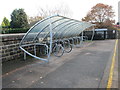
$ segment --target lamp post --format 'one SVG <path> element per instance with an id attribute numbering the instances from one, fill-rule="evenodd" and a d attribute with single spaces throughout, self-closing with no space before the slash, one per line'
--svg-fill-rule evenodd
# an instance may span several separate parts
<path id="1" fill-rule="evenodd" d="M 118 21 L 120 24 L 120 0 L 118 3 Z"/>

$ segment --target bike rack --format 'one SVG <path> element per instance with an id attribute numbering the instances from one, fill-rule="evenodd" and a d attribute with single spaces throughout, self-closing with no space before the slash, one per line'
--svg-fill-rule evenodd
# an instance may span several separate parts
<path id="1" fill-rule="evenodd" d="M 53 15 L 55 16 L 51 16 L 42 20 L 38 22 L 32 27 L 28 30 L 28 31 L 24 36 L 21 41 L 19 46 L 20 48 L 20 49 L 24 51 L 24 59 L 26 59 L 26 54 L 27 54 L 33 57 L 42 61 L 49 62 L 52 51 L 53 45 L 53 43 L 57 41 L 58 43 L 59 41 L 64 45 L 62 46 L 61 44 L 61 46 L 64 50 L 64 48 L 67 41 L 68 45 L 69 45 L 73 44 L 71 45 L 75 46 L 75 42 L 80 45 L 83 43 L 81 43 L 84 39 L 85 37 L 87 40 L 87 36 L 83 36 L 83 31 L 88 28 L 91 27 L 93 27 L 93 34 L 91 38 L 92 41 L 94 34 L 94 26 L 96 26 L 92 24 L 87 22 L 84 22 L 72 19 L 62 16 L 58 15 L 57 15 Z M 42 46 L 44 47 L 46 52 L 45 53 L 47 57 L 43 58 L 44 57 L 37 56 L 37 46 L 41 47 Z M 28 49 L 27 51 L 26 47 L 33 47 L 33 50 L 34 54 L 32 54 Z M 82 35 L 80 38 L 79 34 L 82 33 Z M 47 39 L 46 40 L 46 41 L 43 40 Z M 40 50 L 39 52 L 41 52 Z"/>

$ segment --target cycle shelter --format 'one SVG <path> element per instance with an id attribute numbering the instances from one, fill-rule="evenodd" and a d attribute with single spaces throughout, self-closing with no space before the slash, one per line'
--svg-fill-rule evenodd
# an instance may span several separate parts
<path id="1" fill-rule="evenodd" d="M 88 23 L 90 22 L 85 22 L 72 19 L 62 16 L 58 15 L 54 15 L 46 18 L 38 22 L 28 30 L 29 31 L 25 34 L 20 43 L 20 50 L 21 48 L 24 52 L 24 59 L 26 59 L 26 54 L 31 56 L 37 59 L 47 62 L 49 62 L 51 54 L 55 53 L 54 54 L 54 55 L 59 57 L 63 55 L 63 53 L 67 53 L 71 52 L 72 48 L 75 44 L 81 44 L 81 42 L 87 39 L 87 36 L 84 36 L 83 33 L 84 30 L 92 30 L 93 32 L 91 38 L 92 41 L 94 34 L 94 24 Z M 46 55 L 45 56 L 45 57 L 42 56 Z"/>

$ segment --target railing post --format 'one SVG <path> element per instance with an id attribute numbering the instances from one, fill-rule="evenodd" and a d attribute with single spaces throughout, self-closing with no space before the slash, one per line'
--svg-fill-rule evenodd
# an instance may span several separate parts
<path id="1" fill-rule="evenodd" d="M 36 46 L 34 44 L 34 53 L 36 57 Z"/>
<path id="2" fill-rule="evenodd" d="M 26 53 L 24 51 L 24 60 L 26 60 Z"/>

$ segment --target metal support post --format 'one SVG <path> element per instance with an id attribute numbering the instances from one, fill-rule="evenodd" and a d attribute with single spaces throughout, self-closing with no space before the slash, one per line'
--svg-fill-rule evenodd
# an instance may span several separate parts
<path id="1" fill-rule="evenodd" d="M 26 53 L 24 51 L 24 60 L 26 60 Z"/>
<path id="2" fill-rule="evenodd" d="M 52 26 L 51 22 L 49 26 L 50 28 L 50 44 L 48 56 L 48 62 L 49 64 L 50 57 L 52 50 Z"/>
<path id="3" fill-rule="evenodd" d="M 36 57 L 36 45 L 34 45 L 34 54 Z"/>
<path id="4" fill-rule="evenodd" d="M 83 40 L 83 30 L 82 32 L 82 42 Z"/>
<path id="5" fill-rule="evenodd" d="M 91 40 L 92 42 L 94 35 L 95 31 L 94 30 L 94 26 L 93 28 L 93 32 Z"/>
<path id="6" fill-rule="evenodd" d="M 82 35 L 80 39 L 80 46 L 82 44 L 83 40 L 83 32 L 82 30 Z"/>

